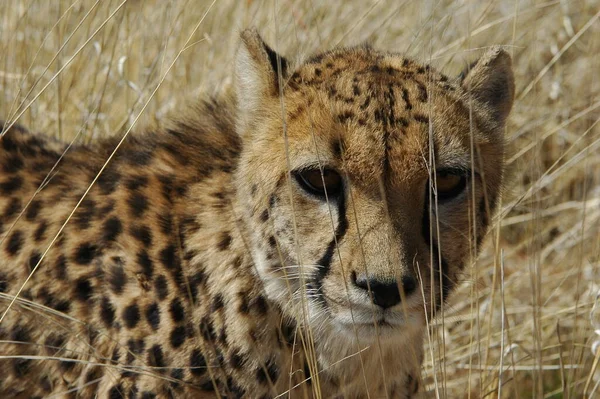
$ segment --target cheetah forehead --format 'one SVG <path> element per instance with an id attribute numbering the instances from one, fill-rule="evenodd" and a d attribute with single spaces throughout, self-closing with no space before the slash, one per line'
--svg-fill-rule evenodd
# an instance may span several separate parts
<path id="1" fill-rule="evenodd" d="M 339 158 L 343 151 L 344 168 L 349 172 L 370 181 L 379 176 L 388 163 L 403 176 L 422 176 L 428 172 L 423 160 L 429 149 L 429 127 L 444 131 L 444 137 L 434 137 L 435 144 L 444 145 L 448 153 L 454 151 L 459 154 L 465 145 L 465 133 L 469 131 L 469 109 L 463 105 L 461 98 L 462 88 L 446 76 L 427 65 L 422 65 L 398 54 L 379 52 L 366 46 L 336 50 L 318 55 L 309 59 L 292 72 L 285 87 L 288 128 L 290 137 L 299 141 L 301 148 L 308 148 L 303 141 L 308 135 L 320 147 L 319 152 L 326 158 Z M 452 159 L 459 159 L 460 155 L 454 155 Z"/>
<path id="2" fill-rule="evenodd" d="M 367 45 L 336 49 L 313 56 L 302 63 L 296 70 L 291 78 L 292 84 L 319 85 L 342 77 L 346 78 L 351 75 L 351 81 L 381 82 L 379 83 L 396 82 L 403 80 L 428 80 L 448 82 L 448 78 L 429 66 L 421 64 L 398 53 L 393 53 L 376 50 Z"/>

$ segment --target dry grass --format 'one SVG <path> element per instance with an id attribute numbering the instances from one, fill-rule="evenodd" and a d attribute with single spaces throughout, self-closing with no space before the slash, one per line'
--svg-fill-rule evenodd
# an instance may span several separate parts
<path id="1" fill-rule="evenodd" d="M 109 0 L 72 0 L 68 1 L 10 0 L 0 3 L 0 114 L 5 118 L 63 138 L 71 138 L 81 131 L 80 141 L 121 133 L 128 129 L 144 108 L 139 124 L 150 122 L 184 101 L 185 94 L 216 90 L 230 84 L 231 64 L 239 29 L 256 24 L 267 40 L 285 54 L 301 56 L 339 44 L 354 44 L 367 40 L 381 48 L 397 51 L 428 61 L 450 73 L 458 72 L 482 47 L 501 43 L 513 53 L 518 95 L 507 132 L 512 154 L 508 158 L 510 178 L 495 228 L 480 258 L 473 261 L 469 272 L 446 310 L 445 317 L 432 326 L 423 374 L 430 392 L 449 397 L 498 397 L 525 398 L 572 398 L 599 395 L 598 381 L 591 378 L 594 359 L 591 349 L 594 336 L 589 314 L 600 285 L 600 63 L 600 0 L 508 1 L 493 0 L 381 1 L 348 0 L 343 2 L 222 0 L 211 1 Z M 199 28 L 185 47 L 195 27 Z"/>

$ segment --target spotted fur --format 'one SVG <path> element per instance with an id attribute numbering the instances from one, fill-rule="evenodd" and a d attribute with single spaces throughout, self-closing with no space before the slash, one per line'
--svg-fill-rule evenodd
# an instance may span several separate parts
<path id="1" fill-rule="evenodd" d="M 228 397 L 318 397 L 362 397 L 367 396 L 410 397 L 418 390 L 424 328 L 453 289 L 468 257 L 474 255 L 487 229 L 502 184 L 503 128 L 513 100 L 513 79 L 508 54 L 494 47 L 460 78 L 453 79 L 398 54 L 377 51 L 367 46 L 332 50 L 294 66 L 269 48 L 254 30 L 244 31 L 236 65 L 235 93 L 203 101 L 156 130 L 130 135 L 105 168 L 104 164 L 117 143 L 116 138 L 66 149 L 66 145 L 14 126 L 0 137 L 0 311 L 7 314 L 0 325 L 0 397 L 42 397 L 51 395 L 107 398 Z M 344 179 L 343 193 L 324 201 L 303 191 L 295 176 L 310 167 L 335 169 Z M 469 188 L 450 202 L 438 203 L 431 177 L 444 167 L 469 173 Z M 7 310 L 11 299 L 22 288 L 16 302 Z"/>

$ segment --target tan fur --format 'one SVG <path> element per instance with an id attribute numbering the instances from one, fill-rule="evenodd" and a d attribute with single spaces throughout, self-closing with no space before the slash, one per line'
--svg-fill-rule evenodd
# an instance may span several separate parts
<path id="1" fill-rule="evenodd" d="M 237 60 L 235 96 L 205 100 L 156 131 L 132 135 L 108 165 L 43 260 L 0 326 L 0 397 L 64 396 L 99 397 L 216 397 L 273 397 L 281 394 L 296 397 L 411 397 L 418 388 L 425 325 L 438 311 L 482 239 L 499 194 L 503 165 L 503 127 L 515 94 L 509 56 L 500 49 L 492 49 L 457 81 L 401 56 L 362 47 L 335 50 L 316 56 L 295 68 L 267 47 L 255 31 L 244 31 Z M 16 294 L 114 148 L 115 139 L 70 149 L 19 219 L 19 215 L 66 146 L 16 127 L 0 137 L 0 292 L 0 311 L 4 314 L 12 295 Z M 343 195 L 324 201 L 304 191 L 294 176 L 303 168 L 320 166 L 337 171 L 344 179 Z M 436 204 L 431 178 L 444 167 L 471 170 L 468 188 L 453 200 Z M 358 287 L 357 276 L 373 282 L 398 282 L 401 302 L 385 309 L 374 304 L 373 291 Z M 403 277 L 419 281 L 415 292 L 404 292 Z"/>

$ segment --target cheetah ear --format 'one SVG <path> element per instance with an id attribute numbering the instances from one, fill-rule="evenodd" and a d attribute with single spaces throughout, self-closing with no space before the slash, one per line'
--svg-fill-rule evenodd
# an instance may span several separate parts
<path id="1" fill-rule="evenodd" d="M 280 78 L 286 76 L 288 62 L 267 45 L 260 36 L 255 28 L 244 30 L 241 34 L 241 45 L 237 53 L 235 66 L 236 90 L 238 106 L 238 133 L 242 135 L 251 128 L 252 122 L 256 117 L 266 99 L 279 96 Z"/>
<path id="2" fill-rule="evenodd" d="M 462 87 L 475 99 L 485 106 L 490 113 L 495 122 L 502 126 L 511 110 L 514 98 L 514 93 L 515 89 L 511 58 L 508 53 L 499 47 L 494 47 L 489 50 L 477 61 L 464 70 L 459 77 Z"/>

